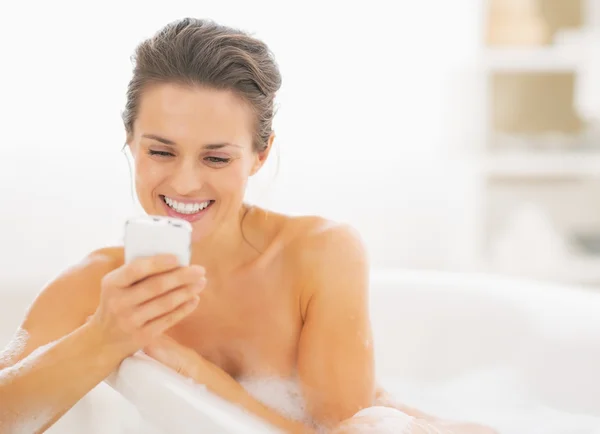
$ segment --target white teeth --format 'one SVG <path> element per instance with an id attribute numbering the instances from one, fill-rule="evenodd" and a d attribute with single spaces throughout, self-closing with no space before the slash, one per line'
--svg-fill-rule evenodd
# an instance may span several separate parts
<path id="1" fill-rule="evenodd" d="M 164 199 L 167 204 L 176 211 L 183 214 L 193 214 L 198 212 L 206 208 L 210 203 L 210 201 L 201 202 L 197 203 L 186 203 L 188 204 L 178 202 L 168 197 L 164 196 Z"/>

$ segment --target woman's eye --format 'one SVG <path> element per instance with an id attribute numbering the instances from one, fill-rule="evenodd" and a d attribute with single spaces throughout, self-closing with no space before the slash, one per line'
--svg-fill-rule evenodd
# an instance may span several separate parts
<path id="1" fill-rule="evenodd" d="M 230 160 L 230 158 L 227 158 L 210 156 L 208 157 L 206 157 L 205 160 L 211 163 L 218 164 L 227 164 Z"/>
<path id="2" fill-rule="evenodd" d="M 148 154 L 152 156 L 169 157 L 173 156 L 173 154 L 169 152 L 165 151 L 160 151 L 150 150 L 149 149 Z"/>

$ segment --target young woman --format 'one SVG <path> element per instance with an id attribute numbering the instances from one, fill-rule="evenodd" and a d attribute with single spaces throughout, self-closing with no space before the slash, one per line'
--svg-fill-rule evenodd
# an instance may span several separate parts
<path id="1" fill-rule="evenodd" d="M 273 145 L 273 101 L 282 81 L 277 66 L 265 44 L 239 31 L 204 20 L 185 19 L 169 24 L 136 49 L 134 74 L 128 89 L 124 118 L 126 141 L 135 162 L 135 187 L 140 203 L 148 214 L 176 216 L 190 221 L 193 227 L 192 266 L 179 267 L 173 257 L 162 256 L 140 259 L 124 266 L 122 247 L 97 250 L 46 286 L 29 309 L 17 336 L 0 361 L 0 432 L 26 426 L 33 432 L 42 432 L 129 356 L 139 349 L 287 432 L 304 433 L 322 427 L 347 433 L 377 419 L 378 415 L 351 417 L 374 404 L 396 407 L 414 418 L 412 433 L 424 432 L 419 421 L 427 420 L 431 427 L 451 427 L 454 433 L 488 433 L 493 431 L 475 425 L 446 423 L 391 401 L 376 385 L 368 304 L 368 263 L 363 244 L 354 229 L 316 217 L 291 217 L 247 205 L 243 200 L 247 181 L 265 162 Z M 288 404 L 297 413 L 277 411 L 266 399 L 258 400 L 254 388 L 259 380 L 263 386 L 283 382 L 297 392 Z"/>

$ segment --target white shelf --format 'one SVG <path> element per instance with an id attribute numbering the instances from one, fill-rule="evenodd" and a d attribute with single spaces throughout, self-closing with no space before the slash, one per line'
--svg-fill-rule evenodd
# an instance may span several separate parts
<path id="1" fill-rule="evenodd" d="M 490 177 L 521 178 L 594 177 L 600 177 L 600 152 L 575 152 L 567 153 L 563 152 L 531 153 L 517 153 L 494 155 L 484 158 L 482 163 L 484 174 Z"/>
<path id="2" fill-rule="evenodd" d="M 489 48 L 484 51 L 483 58 L 483 64 L 485 68 L 491 72 L 575 72 L 580 68 L 581 62 L 581 52 L 573 48 L 563 47 L 536 47 L 534 48 Z"/>
<path id="3" fill-rule="evenodd" d="M 593 146 L 599 143 L 595 129 L 581 133 L 581 137 L 572 136 L 555 131 L 537 134 L 524 134 L 496 131 L 494 117 L 495 100 L 501 99 L 502 104 L 513 104 L 516 112 L 520 103 L 529 111 L 529 101 L 522 102 L 517 98 L 497 94 L 490 80 L 496 74 L 515 74 L 516 91 L 524 90 L 518 97 L 527 98 L 538 97 L 542 86 L 553 86 L 551 79 L 538 84 L 522 79 L 526 74 L 573 74 L 577 81 L 587 73 L 596 42 L 595 35 L 600 29 L 600 0 L 585 0 L 582 12 L 584 25 L 561 30 L 554 34 L 552 45 L 500 47 L 484 46 L 478 54 L 476 80 L 467 83 L 466 92 L 472 91 L 476 98 L 469 116 L 479 128 L 474 131 L 480 144 L 470 156 L 477 171 L 473 211 L 475 215 L 472 225 L 476 231 L 471 240 L 472 246 L 465 258 L 476 258 L 481 261 L 476 268 L 507 274 L 519 274 L 544 280 L 590 284 L 600 287 L 600 256 L 579 256 L 565 251 L 563 260 L 552 261 L 552 266 L 541 266 L 539 257 L 530 259 L 522 253 L 516 239 L 515 246 L 505 245 L 507 251 L 494 264 L 492 244 L 503 235 L 503 231 L 518 230 L 519 221 L 513 222 L 514 212 L 518 212 L 520 206 L 539 207 L 551 226 L 538 232 L 540 243 L 529 246 L 535 252 L 553 235 L 545 231 L 555 230 L 567 237 L 581 226 L 598 224 L 597 211 L 593 205 L 598 187 L 594 181 L 600 181 L 600 150 L 594 150 Z M 578 81 L 573 91 L 573 100 L 562 104 L 580 105 L 578 92 L 585 91 Z M 513 251 L 516 263 L 509 264 Z M 511 107 L 502 106 L 510 114 Z M 562 205 L 563 200 L 568 200 L 569 205 Z"/>

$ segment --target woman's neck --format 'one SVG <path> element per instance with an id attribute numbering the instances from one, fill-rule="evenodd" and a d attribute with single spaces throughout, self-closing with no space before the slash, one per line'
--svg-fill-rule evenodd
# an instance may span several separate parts
<path id="1" fill-rule="evenodd" d="M 206 237 L 194 242 L 192 246 L 192 263 L 201 265 L 212 273 L 220 274 L 223 272 L 227 272 L 235 268 L 243 262 L 247 253 L 246 248 L 246 243 L 242 227 L 243 220 L 248 210 L 248 206 L 243 205 L 236 217 L 224 222 L 213 233 Z"/>

